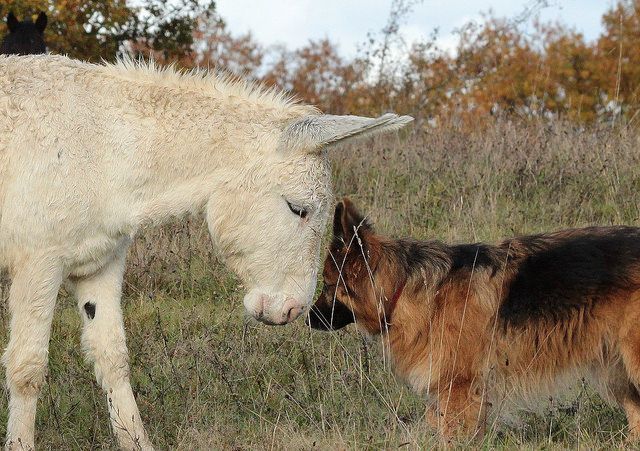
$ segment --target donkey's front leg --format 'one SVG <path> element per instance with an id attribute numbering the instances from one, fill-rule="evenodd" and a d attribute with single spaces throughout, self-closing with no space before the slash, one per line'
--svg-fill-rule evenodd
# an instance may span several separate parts
<path id="1" fill-rule="evenodd" d="M 93 362 L 97 381 L 106 392 L 111 423 L 119 445 L 122 449 L 151 450 L 152 446 L 146 435 L 130 384 L 127 346 L 120 302 L 124 264 L 125 250 L 122 250 L 121 254 L 97 274 L 77 280 L 73 284 L 83 322 L 82 344 L 89 360 Z"/>
<path id="2" fill-rule="evenodd" d="M 9 296 L 10 322 L 10 339 L 3 357 L 3 362 L 6 368 L 6 380 L 10 396 L 6 446 L 7 450 L 34 449 L 34 432 L 37 398 L 41 388 L 45 381 L 51 325 L 58 291 L 61 284 L 63 271 L 61 261 L 50 256 L 35 256 L 26 259 L 19 265 L 14 268 Z"/>

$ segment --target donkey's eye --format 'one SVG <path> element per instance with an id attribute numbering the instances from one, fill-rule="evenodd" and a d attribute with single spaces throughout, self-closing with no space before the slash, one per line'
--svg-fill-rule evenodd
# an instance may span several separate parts
<path id="1" fill-rule="evenodd" d="M 299 207 L 292 204 L 288 201 L 286 201 L 289 208 L 291 212 L 297 216 L 298 216 L 303 219 L 307 217 L 308 215 L 308 211 L 302 207 Z"/>

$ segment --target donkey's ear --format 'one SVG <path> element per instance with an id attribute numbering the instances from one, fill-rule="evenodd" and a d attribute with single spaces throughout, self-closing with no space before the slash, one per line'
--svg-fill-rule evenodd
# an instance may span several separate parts
<path id="1" fill-rule="evenodd" d="M 12 10 L 11 12 L 9 12 L 6 19 L 7 23 L 7 26 L 10 32 L 14 32 L 16 31 L 19 24 L 19 22 L 15 15 L 14 14 Z"/>
<path id="2" fill-rule="evenodd" d="M 40 12 L 35 23 L 36 29 L 41 33 L 43 33 L 47 25 L 48 20 L 47 16 L 44 12 Z"/>
<path id="3" fill-rule="evenodd" d="M 292 123 L 284 131 L 282 144 L 286 147 L 314 151 L 321 149 L 326 146 L 350 139 L 371 136 L 375 134 L 394 131 L 402 128 L 414 120 L 411 116 L 400 116 L 390 113 L 376 118 L 371 118 L 356 116 L 317 115 L 307 116 Z"/>

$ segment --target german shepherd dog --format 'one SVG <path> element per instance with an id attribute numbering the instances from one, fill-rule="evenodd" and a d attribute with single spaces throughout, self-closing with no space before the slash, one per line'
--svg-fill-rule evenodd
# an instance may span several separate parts
<path id="1" fill-rule="evenodd" d="M 312 328 L 333 331 L 354 322 L 367 334 L 384 336 L 395 373 L 420 392 L 427 392 L 433 401 L 427 412 L 427 420 L 445 439 L 460 434 L 479 437 L 485 432 L 487 412 L 496 409 L 506 398 L 527 399 L 553 389 L 567 376 L 586 377 L 595 382 L 605 399 L 615 402 L 625 410 L 631 440 L 640 439 L 640 227 L 591 227 L 509 239 L 497 245 L 480 244 L 447 245 L 440 242 L 393 239 L 378 235 L 347 198 L 336 206 L 333 224 L 334 238 L 324 265 L 324 289 L 306 319 Z"/>

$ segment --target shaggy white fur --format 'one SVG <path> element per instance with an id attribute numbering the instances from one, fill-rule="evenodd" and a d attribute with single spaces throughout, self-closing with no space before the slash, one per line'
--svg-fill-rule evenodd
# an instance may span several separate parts
<path id="1" fill-rule="evenodd" d="M 131 390 L 120 298 L 125 255 L 131 239 L 142 224 L 204 210 L 214 244 L 249 289 L 244 301 L 248 313 L 269 324 L 283 324 L 296 319 L 310 303 L 315 289 L 320 243 L 332 198 L 329 165 L 324 147 L 345 138 L 401 128 L 412 119 L 389 114 L 377 119 L 321 115 L 315 108 L 298 104 L 279 92 L 199 71 L 184 73 L 126 60 L 113 65 L 94 65 L 59 56 L 0 57 L 0 266 L 8 268 L 13 279 L 10 291 L 11 335 L 4 355 L 10 399 L 7 448 L 33 447 L 36 400 L 45 377 L 51 323 L 59 286 L 66 281 L 76 295 L 83 322 L 82 344 L 95 369 L 97 379 L 106 392 L 113 429 L 122 448 L 151 449 Z"/>

